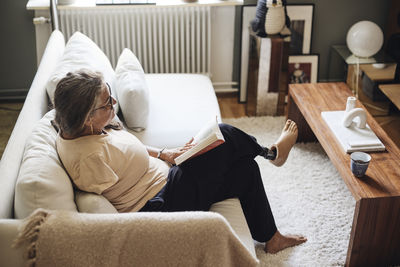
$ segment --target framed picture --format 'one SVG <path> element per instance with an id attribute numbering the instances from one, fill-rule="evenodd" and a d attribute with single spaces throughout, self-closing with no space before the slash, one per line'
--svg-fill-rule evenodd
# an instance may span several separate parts
<path id="1" fill-rule="evenodd" d="M 316 54 L 312 55 L 290 55 L 289 58 L 288 74 L 289 76 L 289 83 L 316 83 L 318 79 L 318 71 L 319 55 Z"/>
<path id="2" fill-rule="evenodd" d="M 314 4 L 300 5 L 293 5 L 287 4 L 287 13 L 291 21 L 291 39 L 289 55 L 304 54 L 309 54 L 311 50 L 312 27 Z"/>

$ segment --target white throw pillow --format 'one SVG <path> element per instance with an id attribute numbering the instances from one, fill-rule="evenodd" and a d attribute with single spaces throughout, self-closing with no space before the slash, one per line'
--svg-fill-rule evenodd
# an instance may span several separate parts
<path id="1" fill-rule="evenodd" d="M 109 60 L 100 48 L 87 36 L 79 32 L 75 32 L 68 41 L 65 47 L 64 53 L 50 77 L 46 85 L 47 92 L 52 103 L 54 104 L 54 95 L 57 84 L 69 72 L 76 71 L 82 69 L 89 69 L 93 71 L 98 71 L 102 73 L 106 82 L 110 84 L 114 98 L 118 99 L 118 95 L 114 87 L 114 83 L 115 73 Z M 118 103 L 114 106 L 116 113 L 118 113 Z"/>
<path id="2" fill-rule="evenodd" d="M 149 112 L 149 95 L 148 86 L 147 86 L 143 69 L 139 61 L 130 49 L 125 48 L 119 57 L 115 72 L 115 85 L 120 104 L 121 109 L 126 125 L 130 128 L 136 131 L 140 131 L 146 128 Z"/>
<path id="3" fill-rule="evenodd" d="M 72 184 L 58 157 L 55 141 L 57 134 L 51 123 L 55 116 L 55 110 L 50 110 L 38 123 L 35 127 L 26 143 L 23 157 L 15 189 L 15 201 L 14 205 L 16 218 L 25 218 L 38 208 L 42 208 L 55 210 L 57 209 L 73 211 L 77 211 L 74 199 L 74 193 Z"/>
<path id="4" fill-rule="evenodd" d="M 86 192 L 78 190 L 75 190 L 75 201 L 78 208 L 79 212 L 92 213 L 118 213 L 118 212 L 114 206 L 103 196 L 98 194 Z"/>

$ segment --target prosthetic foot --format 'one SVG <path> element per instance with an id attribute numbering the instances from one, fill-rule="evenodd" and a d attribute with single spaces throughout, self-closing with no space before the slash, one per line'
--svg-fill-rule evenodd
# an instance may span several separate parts
<path id="1" fill-rule="evenodd" d="M 290 151 L 293 146 L 297 140 L 298 132 L 297 126 L 295 122 L 290 120 L 287 120 L 285 125 L 280 136 L 274 145 L 270 146 L 272 150 L 276 150 L 276 156 L 275 160 L 271 160 L 271 163 L 278 167 L 282 166 L 286 161 L 288 157 Z"/>

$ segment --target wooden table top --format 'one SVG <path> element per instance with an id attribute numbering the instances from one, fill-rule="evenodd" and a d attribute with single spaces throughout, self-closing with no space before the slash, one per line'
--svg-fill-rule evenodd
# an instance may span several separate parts
<path id="1" fill-rule="evenodd" d="M 330 111 L 345 110 L 347 97 L 354 96 L 345 83 L 315 83 L 313 84 L 289 84 L 289 94 L 298 107 L 307 122 L 332 162 L 339 172 L 356 200 L 367 198 L 371 198 L 400 196 L 400 150 L 389 137 L 380 126 L 367 111 L 367 122 L 371 128 L 386 147 L 386 152 L 368 152 L 372 158 L 365 176 L 359 179 L 353 175 L 350 168 L 350 155 L 345 152 L 324 120 L 321 115 L 321 111 Z M 366 110 L 360 101 L 357 100 L 356 107 L 360 107 Z"/>
<path id="2" fill-rule="evenodd" d="M 379 84 L 379 89 L 390 99 L 392 103 L 396 105 L 396 107 L 400 109 L 400 84 L 381 84 L 380 86 Z"/>

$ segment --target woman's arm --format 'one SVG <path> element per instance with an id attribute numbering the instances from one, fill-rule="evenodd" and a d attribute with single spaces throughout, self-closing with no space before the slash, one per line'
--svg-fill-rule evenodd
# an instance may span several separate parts
<path id="1" fill-rule="evenodd" d="M 163 155 L 163 150 L 166 150 L 163 148 L 157 148 L 149 146 L 146 146 L 146 148 L 150 156 L 157 158 L 159 156 L 160 159 L 161 157 L 162 153 Z M 160 157 L 159 155 L 160 152 Z"/>
<path id="2" fill-rule="evenodd" d="M 188 142 L 182 147 L 175 148 L 171 149 L 165 148 L 157 148 L 149 146 L 146 146 L 148 152 L 150 156 L 163 160 L 172 164 L 176 164 L 174 159 L 185 152 L 191 148 L 196 144 L 193 143 L 193 138 L 190 138 L 192 139 Z"/>

